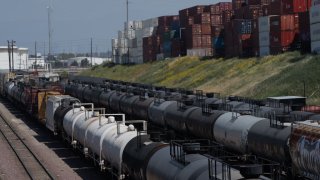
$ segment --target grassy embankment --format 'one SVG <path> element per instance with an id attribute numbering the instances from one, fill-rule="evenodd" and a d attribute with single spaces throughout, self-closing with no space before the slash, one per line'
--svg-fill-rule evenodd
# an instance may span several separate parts
<path id="1" fill-rule="evenodd" d="M 144 83 L 163 86 L 193 89 L 200 89 L 206 92 L 219 92 L 224 95 L 237 95 L 258 98 L 264 98 L 269 96 L 292 95 L 303 95 L 304 91 L 304 81 L 306 85 L 306 94 L 309 104 L 320 104 L 320 56 L 306 55 L 301 55 L 297 52 L 291 52 L 280 55 L 261 58 L 237 59 L 238 58 L 228 59 L 217 59 L 201 61 L 196 57 L 185 57 L 131 66 L 123 66 L 119 65 L 112 67 L 107 67 L 102 65 L 80 74 L 85 75 L 103 77 L 119 80 Z"/>

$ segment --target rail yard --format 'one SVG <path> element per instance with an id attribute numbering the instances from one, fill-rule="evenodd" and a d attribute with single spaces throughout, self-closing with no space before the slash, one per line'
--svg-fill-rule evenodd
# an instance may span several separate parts
<path id="1" fill-rule="evenodd" d="M 38 77 L 26 75 L 22 76 L 11 74 L 2 74 L 2 96 L 12 103 L 14 107 L 18 107 L 35 119 L 40 129 L 45 129 L 57 141 L 66 143 L 65 147 L 71 149 L 81 155 L 80 157 L 97 167 L 89 173 L 121 179 L 241 179 L 257 178 L 262 179 L 281 179 L 304 178 L 319 179 L 319 115 L 313 112 L 302 111 L 306 105 L 306 98 L 299 96 L 270 97 L 265 100 L 256 100 L 237 96 L 221 97 L 216 93 L 159 87 L 135 83 L 130 83 L 99 78 L 75 76 L 71 77 L 67 81 L 43 82 L 28 88 L 28 84 Z M 24 169 L 24 176 L 33 179 L 63 179 L 70 176 L 67 172 L 60 174 L 53 170 L 61 159 L 51 160 L 52 164 L 40 158 L 41 154 L 45 155 L 47 151 L 37 154 L 27 145 L 24 138 L 18 133 L 13 133 L 15 129 L 14 123 L 10 123 L 11 118 L 5 117 L 9 122 L 1 121 L 2 138 L 7 139 L 9 145 L 17 158 L 15 162 L 21 162 L 19 170 Z M 72 176 L 80 178 L 78 174 L 69 169 Z M 38 147 L 31 144 L 32 148 Z"/>

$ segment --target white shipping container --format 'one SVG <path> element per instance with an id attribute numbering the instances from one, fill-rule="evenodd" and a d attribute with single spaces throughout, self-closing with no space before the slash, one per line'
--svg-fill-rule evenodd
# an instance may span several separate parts
<path id="1" fill-rule="evenodd" d="M 134 39 L 136 36 L 136 31 L 134 30 L 128 30 L 127 34 L 129 39 Z"/>
<path id="2" fill-rule="evenodd" d="M 117 48 L 119 46 L 118 41 L 118 39 L 112 39 L 112 46 L 113 48 Z"/>
<path id="3" fill-rule="evenodd" d="M 142 21 L 129 21 L 129 25 L 127 27 L 127 22 L 124 23 L 124 28 L 126 29 L 130 29 L 135 30 L 143 28 L 142 27 Z"/>
<path id="4" fill-rule="evenodd" d="M 319 23 L 313 24 L 311 24 L 310 31 L 311 42 L 312 41 L 320 41 L 320 21 Z"/>
<path id="5" fill-rule="evenodd" d="M 269 46 L 270 44 L 270 36 L 269 32 L 259 32 L 259 46 Z"/>
<path id="6" fill-rule="evenodd" d="M 119 44 L 120 49 L 121 48 L 128 47 L 128 39 L 124 38 L 118 39 L 119 43 L 118 41 Z"/>
<path id="7" fill-rule="evenodd" d="M 270 30 L 270 17 L 273 17 L 271 16 L 261 16 L 263 17 L 259 17 L 258 20 L 258 24 L 259 32 L 269 32 Z"/>
<path id="8" fill-rule="evenodd" d="M 320 3 L 319 5 L 313 6 L 310 8 L 310 24 L 319 23 L 320 23 Z"/>
<path id="9" fill-rule="evenodd" d="M 143 31 L 143 37 L 149 37 L 153 35 L 156 30 L 156 28 L 154 27 L 150 27 L 148 28 L 144 28 Z"/>
<path id="10" fill-rule="evenodd" d="M 142 28 L 146 28 L 159 26 L 158 25 L 158 18 L 153 18 L 149 19 L 142 21 Z"/>
<path id="11" fill-rule="evenodd" d="M 123 31 L 118 31 L 118 39 L 125 38 L 125 32 Z"/>
<path id="12" fill-rule="evenodd" d="M 316 52 L 314 53 L 320 54 L 320 41 L 312 41 L 311 44 L 311 52 Z"/>
<path id="13" fill-rule="evenodd" d="M 209 48 L 202 48 L 198 49 L 187 49 L 187 56 L 197 56 L 199 57 L 212 56 L 212 50 Z"/>
<path id="14" fill-rule="evenodd" d="M 266 56 L 270 55 L 270 50 L 269 46 L 261 46 L 260 45 L 259 50 L 260 57 Z"/>

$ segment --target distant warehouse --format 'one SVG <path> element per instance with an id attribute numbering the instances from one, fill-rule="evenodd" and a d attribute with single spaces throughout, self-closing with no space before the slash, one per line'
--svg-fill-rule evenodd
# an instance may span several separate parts
<path id="1" fill-rule="evenodd" d="M 26 69 L 28 66 L 28 48 L 20 48 L 16 46 L 14 46 L 13 49 L 13 65 L 15 69 Z M 6 46 L 0 46 L 0 69 L 3 70 L 9 70 L 9 60 L 8 47 Z M 11 47 L 10 49 L 12 49 Z"/>

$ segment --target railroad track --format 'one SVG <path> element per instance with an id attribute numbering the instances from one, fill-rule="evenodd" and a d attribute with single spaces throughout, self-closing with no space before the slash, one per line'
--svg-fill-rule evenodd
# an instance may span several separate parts
<path id="1" fill-rule="evenodd" d="M 14 131 L 13 127 L 9 124 L 0 116 L 0 131 L 3 136 L 7 141 L 9 145 L 12 149 L 15 154 L 28 175 L 31 179 L 42 179 L 40 180 L 54 179 L 42 164 L 37 157 L 30 149 L 26 143 L 25 143 L 23 138 L 22 138 Z"/>

